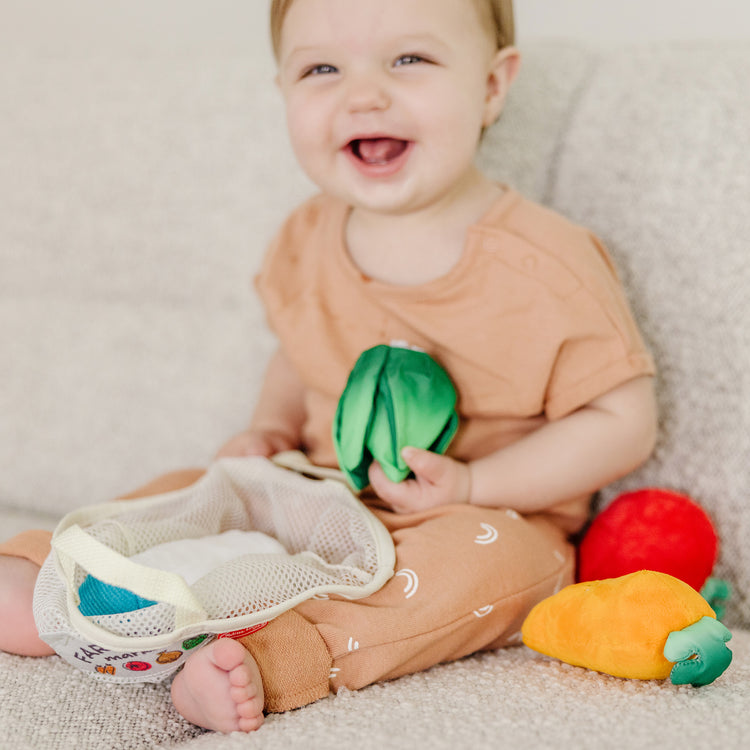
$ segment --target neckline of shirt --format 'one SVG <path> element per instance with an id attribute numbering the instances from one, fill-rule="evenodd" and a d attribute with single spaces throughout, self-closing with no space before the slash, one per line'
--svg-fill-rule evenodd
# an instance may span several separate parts
<path id="1" fill-rule="evenodd" d="M 337 210 L 332 213 L 328 229 L 330 236 L 330 244 L 337 260 L 354 282 L 363 288 L 394 296 L 412 296 L 417 292 L 423 295 L 437 293 L 445 287 L 454 284 L 471 265 L 481 244 L 481 239 L 489 232 L 497 231 L 497 225 L 503 217 L 521 197 L 513 188 L 499 182 L 503 192 L 479 220 L 468 228 L 463 251 L 459 260 L 448 272 L 424 283 L 418 284 L 395 285 L 368 277 L 359 269 L 350 256 L 345 240 L 346 220 L 351 208 L 342 201 L 338 202 Z"/>

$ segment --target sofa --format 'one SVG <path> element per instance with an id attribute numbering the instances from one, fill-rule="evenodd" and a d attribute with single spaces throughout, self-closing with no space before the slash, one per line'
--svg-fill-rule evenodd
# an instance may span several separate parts
<path id="1" fill-rule="evenodd" d="M 750 49 L 746 42 L 655 43 L 602 47 L 577 41 L 543 41 L 521 45 L 525 63 L 502 119 L 485 134 L 479 159 L 491 175 L 593 229 L 609 247 L 658 368 L 660 427 L 656 452 L 646 465 L 599 494 L 593 513 L 627 490 L 658 486 L 689 494 L 710 514 L 721 542 L 715 574 L 734 589 L 723 620 L 732 633 L 733 664 L 715 683 L 702 688 L 617 678 L 561 663 L 521 646 L 475 656 L 354 693 L 344 690 L 303 709 L 271 716 L 256 735 L 217 735 L 186 724 L 170 705 L 167 685 L 107 686 L 53 658 L 37 659 L 0 654 L 0 747 L 17 749 L 254 748 L 326 747 L 393 748 L 733 748 L 742 746 L 750 694 Z M 249 50 L 245 57 L 202 54 L 23 56 L 5 60 L 0 73 L 0 409 L 0 532 L 5 538 L 28 526 L 52 529 L 63 514 L 81 505 L 105 501 L 173 468 L 208 464 L 221 442 L 246 425 L 273 342 L 252 289 L 252 278 L 276 225 L 312 188 L 296 167 L 284 134 L 282 109 L 263 50 Z"/>

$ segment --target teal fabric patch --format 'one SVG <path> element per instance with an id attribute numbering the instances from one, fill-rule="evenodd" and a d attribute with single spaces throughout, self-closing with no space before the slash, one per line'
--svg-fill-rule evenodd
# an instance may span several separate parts
<path id="1" fill-rule="evenodd" d="M 79 588 L 79 596 L 80 600 L 79 609 L 84 616 L 92 616 L 118 614 L 128 612 L 147 607 L 154 606 L 157 602 L 145 599 L 128 590 L 107 584 L 100 580 L 88 575 Z"/>

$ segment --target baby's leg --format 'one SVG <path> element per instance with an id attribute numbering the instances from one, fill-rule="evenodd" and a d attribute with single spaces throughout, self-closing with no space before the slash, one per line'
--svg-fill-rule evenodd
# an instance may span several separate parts
<path id="1" fill-rule="evenodd" d="M 438 663 L 455 660 L 472 653 L 521 642 L 521 626 L 531 607 L 573 580 L 574 552 L 563 531 L 541 518 L 527 519 L 511 511 L 463 505 L 437 507 L 420 514 L 398 514 L 376 511 L 392 535 L 396 546 L 396 574 L 380 590 L 363 601 L 349 601 L 336 597 L 303 602 L 295 610 L 318 628 L 332 657 L 331 685 L 335 691 L 342 687 L 352 690 L 377 682 L 426 669 Z M 273 680 L 265 681 L 268 694 L 273 690 Z"/>
<path id="2" fill-rule="evenodd" d="M 0 555 L 0 650 L 24 656 L 43 656 L 50 655 L 54 652 L 48 645 L 39 639 L 32 608 L 34 589 L 39 569 L 36 563 L 24 558 Z"/>
<path id="3" fill-rule="evenodd" d="M 492 649 L 520 641 L 522 623 L 531 607 L 573 580 L 574 554 L 564 532 L 545 519 L 524 519 L 515 512 L 455 504 L 412 515 L 377 512 L 396 543 L 396 573 L 381 590 L 361 601 L 334 597 L 308 600 L 242 639 L 262 673 L 266 712 L 284 711 L 311 703 L 344 686 L 351 690 L 420 670 L 485 649 Z M 181 709 L 189 720 L 202 723 L 185 709 Z"/>
<path id="4" fill-rule="evenodd" d="M 192 723 L 205 728 L 225 733 L 236 731 L 252 732 L 259 728 L 263 722 L 264 691 L 262 681 L 256 662 L 240 643 L 231 639 L 219 639 L 204 647 L 191 656 L 173 681 L 172 688 L 173 703 L 182 716 Z"/>

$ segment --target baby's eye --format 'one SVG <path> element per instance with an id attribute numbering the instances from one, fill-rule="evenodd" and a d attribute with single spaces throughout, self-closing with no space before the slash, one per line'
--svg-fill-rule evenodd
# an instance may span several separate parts
<path id="1" fill-rule="evenodd" d="M 334 66 L 329 64 L 317 64 L 306 69 L 303 74 L 303 77 L 322 75 L 337 73 L 338 69 Z"/>
<path id="2" fill-rule="evenodd" d="M 395 67 L 418 64 L 419 63 L 428 62 L 425 58 L 419 55 L 415 54 L 404 54 L 397 58 L 394 63 Z"/>

